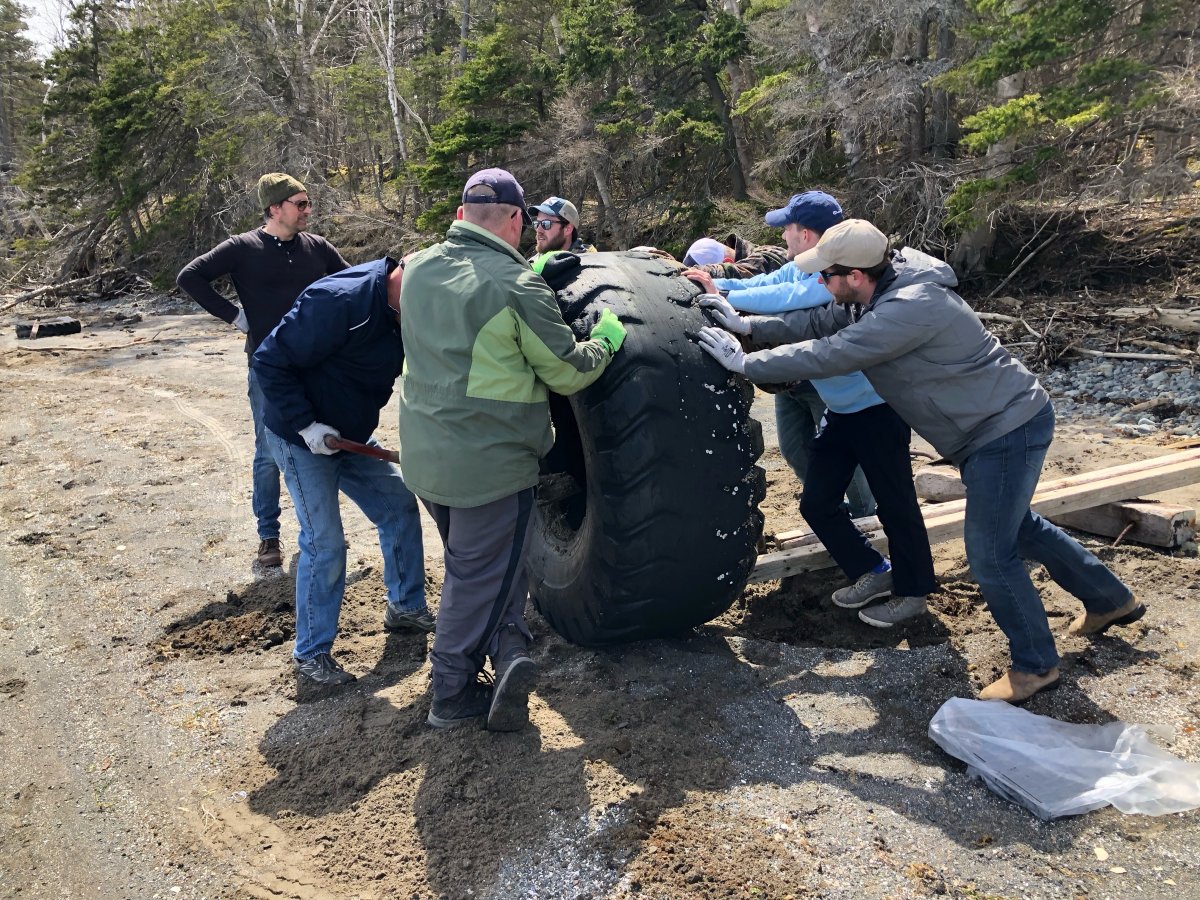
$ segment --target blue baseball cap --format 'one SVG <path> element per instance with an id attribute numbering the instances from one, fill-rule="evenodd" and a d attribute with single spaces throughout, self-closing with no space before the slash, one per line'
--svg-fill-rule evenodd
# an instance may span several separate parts
<path id="1" fill-rule="evenodd" d="M 462 204 L 505 204 L 520 208 L 525 224 L 530 224 L 530 219 L 527 211 L 522 187 L 513 175 L 506 170 L 498 168 L 488 168 L 477 172 L 468 179 L 463 191 Z"/>
<path id="2" fill-rule="evenodd" d="M 772 227 L 781 228 L 788 224 L 794 223 L 822 233 L 844 220 L 844 215 L 841 207 L 833 197 L 826 193 L 818 191 L 810 191 L 793 195 L 785 207 L 769 211 L 764 218 L 765 223 Z"/>

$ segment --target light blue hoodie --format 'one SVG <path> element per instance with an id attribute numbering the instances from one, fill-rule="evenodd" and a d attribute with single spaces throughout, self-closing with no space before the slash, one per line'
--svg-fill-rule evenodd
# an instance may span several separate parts
<path id="1" fill-rule="evenodd" d="M 761 315 L 770 315 L 793 310 L 823 306 L 833 301 L 832 296 L 819 280 L 818 275 L 800 272 L 791 261 L 774 272 L 760 274 L 747 279 L 714 279 L 717 289 L 727 292 L 728 302 L 739 311 Z M 810 380 L 812 384 L 830 411 L 841 414 L 850 414 L 884 403 L 861 371 L 849 374 Z"/>

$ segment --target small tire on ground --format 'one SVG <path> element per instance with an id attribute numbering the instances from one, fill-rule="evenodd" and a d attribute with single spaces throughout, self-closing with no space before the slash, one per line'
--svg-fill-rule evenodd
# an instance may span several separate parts
<path id="1" fill-rule="evenodd" d="M 695 303 L 696 288 L 678 275 L 678 267 L 646 253 L 585 253 L 573 279 L 557 292 L 564 317 L 582 339 L 608 306 L 628 329 L 627 338 L 607 370 L 592 386 L 566 399 L 552 394 L 551 411 L 556 431 L 556 445 L 543 462 L 543 483 L 554 488 L 538 498 L 529 558 L 530 591 L 538 611 L 565 639 L 592 647 L 675 634 L 720 616 L 742 592 L 755 563 L 764 520 L 757 506 L 765 494 L 765 474 L 756 463 L 763 450 L 761 427 L 749 414 L 754 389 L 741 376 L 731 376 L 695 343 L 696 332 L 709 321 Z"/>

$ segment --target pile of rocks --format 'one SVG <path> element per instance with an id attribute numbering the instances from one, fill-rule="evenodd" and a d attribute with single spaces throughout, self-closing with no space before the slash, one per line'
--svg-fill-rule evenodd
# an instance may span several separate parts
<path id="1" fill-rule="evenodd" d="M 1060 418 L 1105 419 L 1118 431 L 1136 435 L 1164 434 L 1183 437 L 1200 435 L 1200 375 L 1187 365 L 1135 360 L 1085 359 L 1068 363 L 1038 377 L 1054 399 L 1056 411 Z"/>

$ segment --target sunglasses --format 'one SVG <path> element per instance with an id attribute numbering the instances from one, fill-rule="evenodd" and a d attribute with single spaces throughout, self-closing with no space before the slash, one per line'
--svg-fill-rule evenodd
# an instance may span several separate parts
<path id="1" fill-rule="evenodd" d="M 838 276 L 845 276 L 851 273 L 854 269 L 846 269 L 841 268 L 837 269 L 831 269 L 822 271 L 818 274 L 827 282 L 831 279 Z"/>
<path id="2" fill-rule="evenodd" d="M 565 224 L 564 220 L 552 219 L 542 219 L 534 222 L 535 228 L 548 231 L 557 225 Z"/>
<path id="3" fill-rule="evenodd" d="M 311 201 L 307 199 L 299 201 L 294 201 L 290 199 L 285 199 L 281 202 L 289 203 L 295 206 L 298 210 L 303 211 L 310 208 L 313 205 Z"/>

